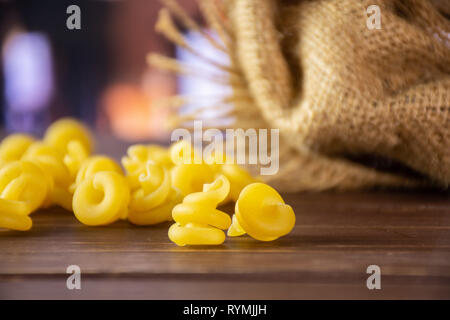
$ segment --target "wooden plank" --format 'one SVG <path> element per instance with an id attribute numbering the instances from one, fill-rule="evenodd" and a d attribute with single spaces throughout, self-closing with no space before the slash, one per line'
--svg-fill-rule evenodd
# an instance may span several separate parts
<path id="1" fill-rule="evenodd" d="M 66 277 L 54 277 L 8 278 L 6 285 L 0 277 L 0 288 L 7 289 L 1 292 L 2 299 L 134 299 L 156 299 L 160 300 L 173 299 L 199 299 L 206 300 L 227 299 L 268 299 L 281 300 L 304 299 L 437 299 L 450 298 L 449 289 L 449 282 L 441 279 L 430 279 L 410 278 L 406 279 L 387 277 L 382 279 L 382 290 L 368 290 L 365 286 L 365 282 L 350 281 L 346 279 L 340 282 L 327 279 L 320 281 L 314 277 L 309 281 L 256 281 L 239 279 L 235 280 L 227 278 L 215 279 L 206 275 L 202 278 L 149 276 L 141 277 L 129 277 L 125 276 L 115 277 L 88 276 L 82 277 L 82 285 L 81 290 L 67 290 L 65 286 Z"/>
<path id="2" fill-rule="evenodd" d="M 176 247 L 167 238 L 168 224 L 152 227 L 136 227 L 122 221 L 106 227 L 92 228 L 81 225 L 70 213 L 54 208 L 33 214 L 34 229 L 27 233 L 0 231 L 0 298 L 138 298 L 213 299 L 248 298 L 260 299 L 337 298 L 450 298 L 450 199 L 447 194 L 420 192 L 379 192 L 381 193 L 309 194 L 285 195 L 286 202 L 293 206 L 297 214 L 297 225 L 291 234 L 277 241 L 268 243 L 258 242 L 248 237 L 229 239 L 224 245 L 217 247 L 183 248 Z M 67 265 L 78 264 L 82 269 L 83 289 L 79 292 L 71 292 L 65 288 Z M 382 291 L 369 291 L 366 287 L 366 267 L 372 264 L 380 265 L 382 272 Z M 225 209 L 232 213 L 232 205 Z"/>

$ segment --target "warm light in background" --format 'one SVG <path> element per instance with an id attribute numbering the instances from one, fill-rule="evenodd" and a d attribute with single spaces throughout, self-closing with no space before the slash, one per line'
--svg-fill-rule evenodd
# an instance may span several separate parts
<path id="1" fill-rule="evenodd" d="M 178 86 L 178 94 L 194 98 L 193 103 L 183 106 L 180 113 L 189 112 L 201 108 L 206 109 L 199 115 L 199 119 L 217 121 L 223 110 L 231 107 L 224 105 L 222 110 L 209 108 L 216 107 L 225 96 L 230 95 L 231 88 L 226 85 L 213 82 L 205 78 L 188 76 L 175 76 L 162 73 L 152 69 L 145 72 L 141 86 L 136 86 L 129 84 L 117 84 L 108 88 L 104 94 L 103 105 L 109 125 L 116 136 L 129 141 L 157 139 L 167 139 L 170 135 L 165 126 L 169 114 L 168 110 L 160 107 L 161 101 L 175 94 L 175 87 Z M 215 49 L 200 33 L 190 32 L 185 35 L 186 39 L 190 46 L 194 47 L 205 56 L 224 65 L 228 65 L 229 61 L 226 54 Z M 182 48 L 176 48 L 176 56 L 179 61 L 197 70 L 201 70 L 205 75 L 209 73 L 227 76 L 226 72 L 221 71 L 207 62 Z"/>
<path id="2" fill-rule="evenodd" d="M 128 84 L 117 84 L 108 88 L 104 94 L 102 103 L 110 126 L 113 134 L 122 139 L 130 141 L 155 139 L 160 140 L 164 139 L 167 134 L 164 126 L 167 116 L 166 110 L 155 107 L 155 103 L 162 98 L 170 95 L 170 84 L 164 81 L 157 81 L 153 80 L 149 91 L 139 87 Z"/>

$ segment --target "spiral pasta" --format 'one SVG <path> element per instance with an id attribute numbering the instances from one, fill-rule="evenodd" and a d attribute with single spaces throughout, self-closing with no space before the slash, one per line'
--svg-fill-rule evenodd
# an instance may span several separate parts
<path id="1" fill-rule="evenodd" d="M 246 234 L 246 232 L 241 226 L 237 218 L 236 214 L 233 214 L 232 218 L 232 222 L 230 227 L 227 232 L 227 235 L 231 237 L 236 237 L 241 236 Z"/>
<path id="2" fill-rule="evenodd" d="M 293 210 L 288 204 L 287 206 L 282 198 L 274 188 L 262 183 L 253 183 L 244 188 L 241 193 L 235 207 L 235 215 L 232 221 L 232 225 L 228 231 L 228 236 L 238 236 L 247 233 L 252 237 L 258 240 L 265 241 L 272 241 L 289 233 L 293 228 L 295 224 L 295 215 Z"/>
<path id="3" fill-rule="evenodd" d="M 243 188 L 250 184 L 259 181 L 254 178 L 244 169 L 236 164 L 228 163 L 226 153 L 218 152 L 212 154 L 206 159 L 200 158 L 200 155 L 196 155 L 191 144 L 183 140 L 173 144 L 170 150 L 171 157 L 176 166 L 172 171 L 174 185 L 181 190 L 186 195 L 190 193 L 201 191 L 203 184 L 212 182 L 219 174 L 225 175 L 228 179 L 230 183 L 230 193 L 229 198 L 224 201 L 224 203 L 230 200 L 237 201 L 239 195 Z"/>
<path id="4" fill-rule="evenodd" d="M 14 161 L 4 166 L 0 171 L 0 199 L 19 201 L 27 203 L 29 212 L 30 213 L 40 207 L 44 201 L 47 195 L 48 187 L 46 180 L 45 174 L 39 166 L 29 161 Z"/>
<path id="5" fill-rule="evenodd" d="M 189 194 L 202 191 L 203 185 L 209 183 L 213 182 L 217 174 L 216 170 L 211 166 L 196 157 L 192 147 L 190 144 L 182 140 L 172 145 L 170 149 L 170 155 L 172 160 L 175 165 L 172 169 L 171 174 L 171 179 L 173 187 L 179 190 L 183 196 L 189 195 Z"/>
<path id="6" fill-rule="evenodd" d="M 70 182 L 69 174 L 68 170 L 63 161 L 62 155 L 54 148 L 41 142 L 36 142 L 29 147 L 27 151 L 22 158 L 22 159 L 35 162 L 41 166 L 45 172 L 50 173 L 53 178 L 56 185 L 67 187 Z"/>
<path id="7" fill-rule="evenodd" d="M 34 138 L 28 135 L 24 134 L 12 134 L 5 138 L 0 145 L 0 167 L 7 163 L 14 161 L 20 160 L 29 147 L 35 142 Z"/>
<path id="8" fill-rule="evenodd" d="M 132 193 L 129 209 L 128 220 L 132 223 L 138 225 L 153 225 L 172 220 L 172 210 L 175 205 L 181 202 L 182 198 L 180 192 L 173 189 L 171 185 L 170 174 L 168 169 L 149 160 L 147 164 L 147 170 L 146 174 L 142 174 L 139 179 L 141 187 Z"/>
<path id="9" fill-rule="evenodd" d="M 81 223 L 91 226 L 107 225 L 121 219 L 127 219 L 135 225 L 152 225 L 175 220 L 168 232 L 169 239 L 180 246 L 193 245 L 221 245 L 225 240 L 224 230 L 228 229 L 228 236 L 239 236 L 247 233 L 254 238 L 263 241 L 271 241 L 289 233 L 295 225 L 295 215 L 291 207 L 285 204 L 280 195 L 272 188 L 255 180 L 247 171 L 237 165 L 228 163 L 224 154 L 213 154 L 207 160 L 195 153 L 191 144 L 185 141 L 176 142 L 168 149 L 153 145 L 135 145 L 130 147 L 122 160 L 127 176 L 115 160 L 101 155 L 89 157 L 93 145 L 89 131 L 84 126 L 72 119 L 63 119 L 49 127 L 42 142 L 24 134 L 15 134 L 4 139 L 0 145 L 0 228 L 25 231 L 32 227 L 31 213 L 42 207 L 57 204 L 73 212 Z M 235 213 L 232 217 L 216 208 L 228 200 L 236 201 Z"/>
<path id="10" fill-rule="evenodd" d="M 47 184 L 44 173 L 40 167 L 33 163 L 28 161 L 14 161 L 4 166 L 0 171 L 0 228 L 4 228 L 23 231 L 29 230 L 32 226 L 31 218 L 28 215 L 42 205 L 47 195 Z"/>
<path id="11" fill-rule="evenodd" d="M 205 184 L 202 192 L 190 194 L 184 198 L 183 202 L 175 207 L 172 212 L 172 216 L 176 223 L 171 226 L 168 233 L 170 240 L 180 246 L 191 245 L 221 245 L 225 240 L 225 234 L 222 230 L 228 229 L 231 224 L 231 219 L 229 215 L 221 211 L 216 209 L 218 204 L 224 200 L 229 195 L 230 186 L 229 182 L 225 176 L 221 175 L 211 184 Z"/>
<path id="12" fill-rule="evenodd" d="M 69 188 L 72 193 L 75 192 L 76 188 L 86 179 L 94 175 L 99 172 L 104 171 L 110 171 L 115 172 L 123 176 L 123 172 L 119 165 L 112 159 L 108 157 L 104 156 L 94 156 L 89 158 L 88 158 L 82 163 L 80 168 L 77 173 L 75 181 Z"/>
<path id="13" fill-rule="evenodd" d="M 201 154 L 196 153 L 191 143 L 184 140 L 179 141 L 172 144 L 169 150 L 169 154 L 172 161 L 175 165 L 190 164 L 200 164 L 204 162 Z"/>
<path id="14" fill-rule="evenodd" d="M 130 187 L 133 190 L 139 189 L 140 185 L 139 177 L 146 172 L 147 161 L 152 161 L 157 164 L 161 165 L 167 168 L 171 168 L 174 165 L 170 157 L 167 149 L 154 145 L 134 145 L 129 147 L 127 152 L 127 156 L 122 158 L 122 164 L 125 169 L 127 173 L 127 180 L 129 181 Z"/>
<path id="15" fill-rule="evenodd" d="M 12 230 L 23 231 L 27 231 L 31 229 L 32 227 L 32 220 L 28 215 L 20 214 L 16 214 L 9 212 L 4 212 L 0 213 L 0 228 L 3 228 Z M 0 206 L 3 210 L 3 206 L 1 204 L 1 198 L 0 200 Z"/>
<path id="16" fill-rule="evenodd" d="M 63 159 L 64 163 L 68 169 L 70 174 L 71 179 L 75 178 L 83 162 L 89 157 L 89 153 L 85 146 L 78 140 L 72 140 L 67 144 L 66 153 Z"/>
<path id="17" fill-rule="evenodd" d="M 73 198 L 73 210 L 76 217 L 79 221 L 86 225 L 93 226 L 98 226 L 110 224 L 122 218 L 126 218 L 130 192 L 124 176 L 114 171 L 101 171 L 92 175 L 88 175 L 76 188 Z"/>
<path id="18" fill-rule="evenodd" d="M 257 182 L 257 180 L 250 175 L 246 170 L 235 164 L 223 164 L 221 167 L 221 172 L 227 177 L 230 182 L 230 193 L 229 197 L 232 201 L 236 202 L 237 201 L 242 190 L 249 184 Z"/>
<path id="19" fill-rule="evenodd" d="M 44 142 L 58 149 L 61 154 L 65 154 L 67 150 L 67 147 L 70 142 L 75 140 L 79 141 L 87 152 L 89 155 L 93 149 L 93 141 L 92 136 L 90 132 L 84 125 L 77 121 L 73 119 L 69 118 L 63 118 L 53 123 L 46 131 L 44 137 Z"/>
<path id="20" fill-rule="evenodd" d="M 62 159 L 62 155 L 57 149 L 42 142 L 34 142 L 27 150 L 23 156 L 22 159 L 30 161 L 38 165 L 46 175 L 46 179 L 48 186 L 48 194 L 44 206 L 48 206 L 52 204 L 56 204 L 60 205 L 66 209 L 71 211 L 71 205 L 72 197 L 68 190 L 71 181 L 68 169 L 67 168 Z"/>

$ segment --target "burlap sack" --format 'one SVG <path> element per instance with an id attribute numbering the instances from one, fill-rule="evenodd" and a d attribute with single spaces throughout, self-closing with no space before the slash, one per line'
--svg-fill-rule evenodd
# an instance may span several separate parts
<path id="1" fill-rule="evenodd" d="M 227 99 L 235 105 L 231 115 L 237 116 L 236 127 L 249 128 L 279 128 L 282 136 L 281 170 L 269 181 L 285 191 L 363 188 L 377 186 L 405 186 L 434 185 L 446 188 L 450 181 L 450 23 L 443 13 L 447 7 L 440 2 L 441 12 L 427 0 L 241 0 L 198 0 L 207 20 L 222 40 L 220 44 L 210 38 L 212 44 L 230 55 L 231 67 L 216 65 L 230 74 L 228 82 L 234 89 L 234 95 Z M 195 54 L 202 55 L 186 45 L 170 19 L 169 11 L 189 28 L 202 32 L 199 26 L 186 15 L 174 0 L 165 0 L 168 11 L 163 11 L 157 29 L 179 45 L 185 46 Z M 190 68 L 153 54 L 150 58 L 152 64 L 177 72 L 188 73 Z M 365 10 L 371 5 L 378 5 L 381 11 L 381 29 L 371 29 L 366 25 L 369 15 Z"/>

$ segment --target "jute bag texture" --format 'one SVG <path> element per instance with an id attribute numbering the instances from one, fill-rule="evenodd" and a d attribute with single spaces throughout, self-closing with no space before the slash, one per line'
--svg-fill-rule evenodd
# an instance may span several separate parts
<path id="1" fill-rule="evenodd" d="M 447 188 L 450 181 L 450 21 L 445 17 L 447 7 L 441 3 L 439 7 L 426 0 L 303 0 L 198 0 L 207 21 L 220 37 L 220 42 L 204 33 L 214 46 L 228 54 L 231 63 L 228 67 L 210 62 L 229 74 L 226 81 L 233 89 L 233 94 L 225 99 L 234 106 L 228 115 L 236 118 L 234 126 L 240 128 L 275 128 L 280 130 L 280 169 L 277 175 L 268 178 L 269 182 L 285 191 L 336 189 L 340 190 L 376 187 L 413 187 L 430 185 Z M 189 29 L 204 32 L 183 10 L 175 0 L 164 0 L 167 9 L 162 10 L 157 29 L 173 41 L 200 56 L 200 52 L 188 46 L 172 20 L 173 15 Z M 151 54 L 150 63 L 164 69 L 186 74 L 194 71 L 168 58 Z M 379 5 L 381 16 L 381 29 L 371 29 L 366 25 L 369 15 L 366 10 L 371 5 Z M 172 105 L 182 104 L 186 98 L 174 97 Z M 177 122 L 177 126 L 190 118 L 185 116 Z"/>

